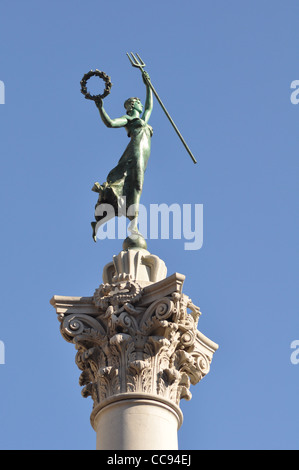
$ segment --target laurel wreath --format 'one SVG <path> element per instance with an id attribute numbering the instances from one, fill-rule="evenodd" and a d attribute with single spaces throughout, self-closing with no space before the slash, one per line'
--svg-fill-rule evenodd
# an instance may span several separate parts
<path id="1" fill-rule="evenodd" d="M 80 83 L 81 85 L 81 92 L 85 97 L 85 98 L 90 100 L 97 101 L 98 99 L 102 99 L 109 95 L 112 87 L 111 78 L 105 73 L 96 69 L 95 71 L 91 70 L 83 76 L 83 77 Z M 93 76 L 97 76 L 105 81 L 105 88 L 103 94 L 93 95 L 90 94 L 87 89 L 87 81 Z"/>

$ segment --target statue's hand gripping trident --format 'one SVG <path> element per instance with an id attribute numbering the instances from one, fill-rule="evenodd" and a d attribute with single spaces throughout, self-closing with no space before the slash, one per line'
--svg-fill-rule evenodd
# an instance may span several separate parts
<path id="1" fill-rule="evenodd" d="M 139 68 L 141 71 L 143 78 L 143 79 L 150 87 L 162 108 L 172 125 L 176 132 L 186 149 L 194 163 L 196 164 L 197 162 L 191 151 L 185 141 L 171 117 L 165 107 L 159 96 L 148 77 L 148 75 L 144 68 L 146 65 L 137 53 L 136 52 L 136 57 L 131 51 L 131 56 L 128 52 L 127 55 L 133 67 Z"/>

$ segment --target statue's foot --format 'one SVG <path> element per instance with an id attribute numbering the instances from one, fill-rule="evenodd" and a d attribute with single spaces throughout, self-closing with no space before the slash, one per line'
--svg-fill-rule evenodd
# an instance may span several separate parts
<path id="1" fill-rule="evenodd" d="M 130 223 L 128 227 L 128 231 L 130 232 L 132 236 L 136 236 L 141 235 L 138 229 L 138 224 L 136 220 L 136 218 L 134 218 Z"/>
<path id="2" fill-rule="evenodd" d="M 100 193 L 100 192 L 102 188 L 102 186 L 97 182 L 95 182 L 92 188 L 92 191 L 99 193 Z"/>

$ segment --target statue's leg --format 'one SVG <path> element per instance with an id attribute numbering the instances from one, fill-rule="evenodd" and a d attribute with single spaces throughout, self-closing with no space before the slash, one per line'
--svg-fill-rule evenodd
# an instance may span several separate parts
<path id="1" fill-rule="evenodd" d="M 132 248 L 137 249 L 147 249 L 147 245 L 143 235 L 139 232 L 138 227 L 138 220 L 140 200 L 141 195 L 143 186 L 144 173 L 140 167 L 132 169 L 129 175 L 128 187 L 130 190 L 128 193 L 129 197 L 127 203 L 127 217 L 131 222 L 129 225 L 128 230 L 132 233 L 126 239 L 123 244 L 123 248 L 124 250 Z"/>
<path id="2" fill-rule="evenodd" d="M 144 179 L 144 172 L 143 165 L 139 163 L 136 167 L 131 170 L 130 179 L 131 185 L 130 183 L 131 193 L 129 200 L 130 208 L 131 206 L 130 214 L 131 215 L 127 217 L 132 221 L 132 229 L 134 226 L 137 232 L 137 227 L 139 211 L 140 200 L 142 192 Z"/>
<path id="3" fill-rule="evenodd" d="M 97 232 L 101 225 L 102 225 L 117 215 L 114 207 L 111 203 L 105 202 L 98 202 L 101 201 L 101 195 L 100 193 L 99 199 L 96 205 L 95 206 L 95 221 L 91 222 L 92 230 L 92 236 L 95 242 L 97 237 Z"/>
<path id="4" fill-rule="evenodd" d="M 95 222 L 91 222 L 92 230 L 92 237 L 95 242 L 96 242 L 96 227 L 97 223 Z"/>

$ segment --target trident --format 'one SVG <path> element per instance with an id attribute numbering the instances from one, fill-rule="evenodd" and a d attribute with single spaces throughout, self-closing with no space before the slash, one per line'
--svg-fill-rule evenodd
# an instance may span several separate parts
<path id="1" fill-rule="evenodd" d="M 130 57 L 129 53 L 126 53 L 133 67 L 139 68 L 140 69 L 144 79 L 145 79 L 147 84 L 149 85 L 166 115 L 186 149 L 195 164 L 197 163 L 197 162 L 191 151 L 185 141 L 174 122 L 167 111 L 158 94 L 153 86 L 151 82 L 148 78 L 143 69 L 146 65 L 142 60 L 138 54 L 136 52 L 136 57 L 131 51 L 131 55 Z"/>

